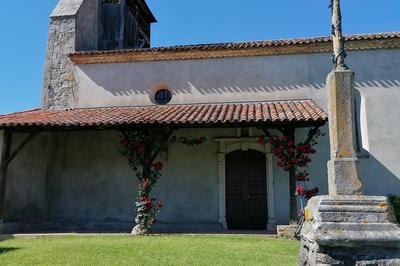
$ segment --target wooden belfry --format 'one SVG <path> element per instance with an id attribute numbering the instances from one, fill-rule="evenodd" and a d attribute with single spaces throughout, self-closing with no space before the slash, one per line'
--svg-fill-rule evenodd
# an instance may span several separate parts
<path id="1" fill-rule="evenodd" d="M 157 22 L 144 0 L 100 0 L 101 2 L 99 14 L 99 49 L 102 50 L 146 48 L 150 47 L 150 31 L 151 23 Z"/>

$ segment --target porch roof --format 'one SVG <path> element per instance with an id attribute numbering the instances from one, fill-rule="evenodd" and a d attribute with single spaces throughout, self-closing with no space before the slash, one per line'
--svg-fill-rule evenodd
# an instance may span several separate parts
<path id="1" fill-rule="evenodd" d="M 121 128 L 132 126 L 155 126 L 188 127 L 218 127 L 263 125 L 268 126 L 283 126 L 289 124 L 299 127 L 311 126 L 324 124 L 327 120 L 327 114 L 311 100 L 294 100 L 286 101 L 239 103 L 196 104 L 154 106 L 126 107 L 82 108 L 77 109 L 59 110 L 37 109 L 5 115 L 0 115 L 0 129 L 23 129 L 30 128 L 65 129 L 98 128 L 102 129 Z"/>

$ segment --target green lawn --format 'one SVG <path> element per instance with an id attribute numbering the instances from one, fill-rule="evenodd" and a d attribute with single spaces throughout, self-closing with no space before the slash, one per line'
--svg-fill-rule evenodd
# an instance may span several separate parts
<path id="1" fill-rule="evenodd" d="M 300 245 L 295 241 L 255 236 L 238 236 L 180 235 L 167 235 L 163 236 L 132 237 L 128 236 L 73 236 L 53 237 L 19 238 L 4 240 L 0 242 L 0 265 L 126 265 L 280 265 L 295 265 Z"/>

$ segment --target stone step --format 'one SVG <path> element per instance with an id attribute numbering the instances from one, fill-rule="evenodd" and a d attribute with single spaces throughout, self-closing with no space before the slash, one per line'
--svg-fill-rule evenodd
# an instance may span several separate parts
<path id="1" fill-rule="evenodd" d="M 355 222 L 368 224 L 369 223 L 385 223 L 392 220 L 392 215 L 387 212 L 380 213 L 368 212 L 347 212 L 343 211 L 341 212 L 323 212 L 319 214 L 317 221 L 330 222 L 338 222 L 357 223 Z"/>

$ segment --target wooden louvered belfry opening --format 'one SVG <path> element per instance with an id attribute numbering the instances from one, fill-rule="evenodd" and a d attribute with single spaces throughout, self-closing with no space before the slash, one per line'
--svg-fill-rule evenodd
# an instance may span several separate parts
<path id="1" fill-rule="evenodd" d="M 131 49 L 142 48 L 150 48 L 150 31 L 151 23 L 155 21 L 143 0 L 100 0 L 99 23 L 99 50 Z"/>

